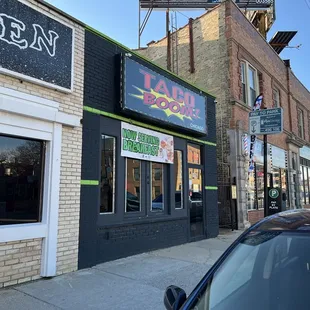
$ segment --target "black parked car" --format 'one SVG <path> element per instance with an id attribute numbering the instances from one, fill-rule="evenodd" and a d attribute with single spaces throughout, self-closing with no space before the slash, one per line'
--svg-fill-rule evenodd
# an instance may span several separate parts
<path id="1" fill-rule="evenodd" d="M 247 230 L 232 244 L 207 273 L 188 297 L 182 289 L 175 286 L 168 287 L 165 294 L 164 302 L 167 309 L 226 310 L 310 310 L 310 210 L 301 209 L 283 212 L 264 219 Z"/>

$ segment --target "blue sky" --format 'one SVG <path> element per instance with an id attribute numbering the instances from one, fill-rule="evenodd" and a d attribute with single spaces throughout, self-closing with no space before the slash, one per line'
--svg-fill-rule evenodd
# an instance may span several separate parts
<path id="1" fill-rule="evenodd" d="M 130 48 L 137 48 L 138 44 L 138 0 L 90 0 L 86 2 L 83 0 L 48 0 L 48 2 L 89 25 L 95 28 Z M 291 59 L 291 67 L 295 74 L 310 91 L 310 38 L 309 34 L 310 26 L 310 0 L 276 0 L 276 21 L 273 26 L 268 35 L 269 40 L 277 31 L 294 30 L 299 31 L 290 44 L 292 46 L 302 45 L 300 49 L 290 48 L 285 49 L 281 54 L 282 59 Z M 153 40 L 157 40 L 165 36 L 165 12 L 153 12 L 142 36 L 141 41 L 141 46 L 145 46 L 149 42 Z M 196 17 L 202 14 L 202 11 L 183 11 L 177 14 L 178 27 L 182 26 L 188 22 L 188 17 Z"/>

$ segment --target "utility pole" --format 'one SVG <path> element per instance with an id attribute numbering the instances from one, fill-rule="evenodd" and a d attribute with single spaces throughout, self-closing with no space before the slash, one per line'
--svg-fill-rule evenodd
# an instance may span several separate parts
<path id="1" fill-rule="evenodd" d="M 264 152 L 264 217 L 266 217 L 268 212 L 268 174 L 267 163 L 268 165 L 267 158 L 268 154 L 267 149 L 268 144 L 267 141 L 267 133 L 266 135 L 265 133 L 263 142 Z"/>

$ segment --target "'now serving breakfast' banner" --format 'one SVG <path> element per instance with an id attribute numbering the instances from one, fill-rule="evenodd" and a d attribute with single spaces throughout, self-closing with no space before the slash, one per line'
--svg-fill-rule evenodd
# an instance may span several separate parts
<path id="1" fill-rule="evenodd" d="M 132 125 L 128 123 L 122 122 L 121 125 L 121 156 L 126 157 L 156 162 L 164 163 L 173 164 L 174 160 L 174 141 L 172 136 L 167 135 L 140 127 Z"/>

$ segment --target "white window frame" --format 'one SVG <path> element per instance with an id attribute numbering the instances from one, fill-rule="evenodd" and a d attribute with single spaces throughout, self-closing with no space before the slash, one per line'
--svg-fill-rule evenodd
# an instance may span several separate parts
<path id="1" fill-rule="evenodd" d="M 71 127 L 76 127 L 80 126 L 80 119 L 76 116 L 67 114 L 59 111 L 59 103 L 39 97 L 2 87 L 0 87 L 0 133 L 6 135 L 11 135 L 26 138 L 30 138 L 42 140 L 46 142 L 46 148 L 44 168 L 43 196 L 42 209 L 42 220 L 38 223 L 17 224 L 0 226 L 0 243 L 39 238 L 43 239 L 41 259 L 41 276 L 44 277 L 56 276 L 57 246 L 60 179 L 61 152 L 62 140 L 62 124 Z"/>
<path id="2" fill-rule="evenodd" d="M 242 64 L 244 64 L 245 68 L 245 77 L 246 95 L 245 102 L 248 106 L 253 107 L 254 103 L 255 102 L 250 102 L 251 95 L 249 81 L 249 74 L 248 76 L 249 69 L 251 69 L 255 72 L 254 79 L 255 77 L 254 85 L 255 83 L 256 98 L 259 94 L 259 83 L 258 72 L 256 68 L 248 62 L 244 60 L 243 59 L 240 63 L 240 69 L 242 72 Z M 242 85 L 242 73 L 241 71 L 240 79 Z"/>
<path id="3" fill-rule="evenodd" d="M 272 91 L 273 103 L 273 108 L 277 108 L 281 106 L 280 101 L 280 91 L 277 87 L 273 87 Z M 274 106 L 274 102 L 276 102 L 276 106 Z M 276 97 L 275 95 L 276 93 Z"/>

